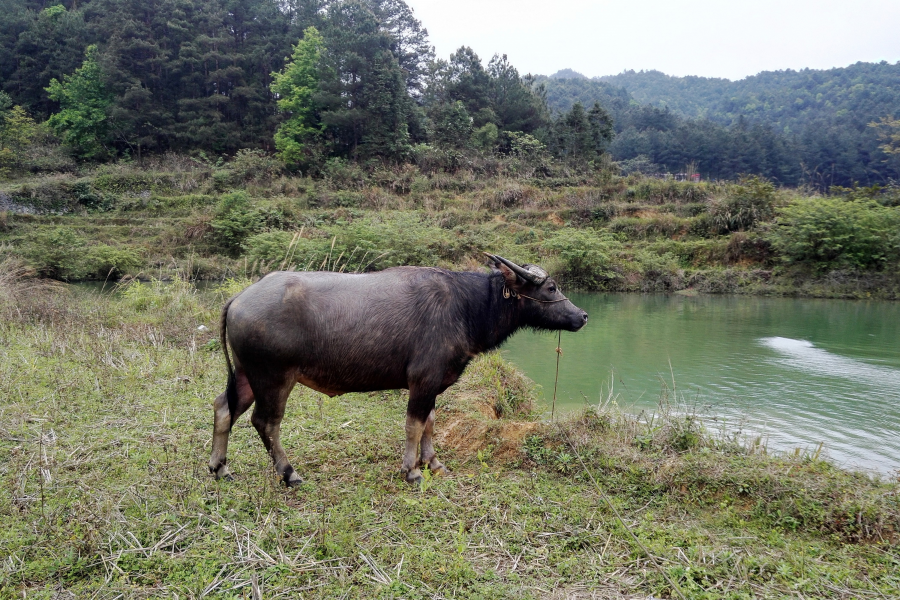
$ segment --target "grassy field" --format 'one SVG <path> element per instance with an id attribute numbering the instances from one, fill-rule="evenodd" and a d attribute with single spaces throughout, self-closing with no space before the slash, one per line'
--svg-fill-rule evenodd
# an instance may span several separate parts
<path id="1" fill-rule="evenodd" d="M 664 397 L 653 423 L 642 423 L 618 411 L 610 398 L 593 398 L 587 410 L 555 423 L 539 420 L 529 381 L 493 353 L 473 362 L 462 380 L 438 400 L 437 448 L 453 473 L 410 488 L 399 475 L 405 392 L 356 394 L 330 399 L 299 387 L 290 398 L 282 441 L 306 483 L 295 490 L 281 486 L 247 417 L 235 424 L 228 459 L 237 480 L 217 483 L 206 472 L 212 429 L 211 401 L 224 388 L 224 363 L 216 341 L 218 306 L 241 282 L 202 292 L 179 281 L 122 284 L 116 293 L 99 295 L 28 277 L 16 262 L 6 260 L 0 274 L 0 598 L 648 598 L 895 598 L 900 596 L 900 485 L 839 469 L 813 455 L 767 456 L 755 445 L 723 437 L 670 409 Z"/>
<path id="2" fill-rule="evenodd" d="M 703 293 L 734 293 L 900 299 L 900 192 L 897 188 L 837 190 L 827 197 L 809 190 L 778 189 L 757 177 L 736 182 L 694 183 L 619 175 L 613 170 L 539 177 L 533 174 L 460 168 L 456 173 L 430 172 L 411 165 L 365 171 L 353 164 L 338 164 L 322 179 L 286 176 L 271 157 L 246 152 L 229 162 L 214 165 L 180 156 L 157 157 L 142 167 L 129 163 L 98 166 L 71 173 L 32 176 L 0 183 L 0 256 L 19 257 L 45 276 L 65 280 L 115 280 L 124 275 L 165 278 L 181 276 L 210 280 L 255 276 L 278 268 L 368 270 L 404 264 L 472 269 L 483 250 L 544 265 L 568 286 L 586 290 L 663 292 L 691 289 Z"/>

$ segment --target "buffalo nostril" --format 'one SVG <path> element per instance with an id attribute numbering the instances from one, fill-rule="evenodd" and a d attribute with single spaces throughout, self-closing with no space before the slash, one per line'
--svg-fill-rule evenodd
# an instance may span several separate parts
<path id="1" fill-rule="evenodd" d="M 588 320 L 588 315 L 585 311 L 585 313 L 583 313 L 583 317 L 582 317 L 584 322 L 586 323 Z"/>

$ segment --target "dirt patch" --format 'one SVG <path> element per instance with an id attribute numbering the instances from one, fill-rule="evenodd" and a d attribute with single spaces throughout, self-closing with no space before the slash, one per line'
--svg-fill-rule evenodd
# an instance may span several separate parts
<path id="1" fill-rule="evenodd" d="M 476 456 L 478 452 L 490 449 L 493 458 L 499 460 L 512 460 L 520 456 L 525 438 L 539 430 L 541 424 L 534 422 L 501 420 L 485 415 L 481 417 L 459 413 L 449 413 L 442 420 L 440 417 L 435 429 L 435 440 L 439 446 L 451 448 L 462 458 L 470 458 Z"/>
<path id="2" fill-rule="evenodd" d="M 565 221 L 555 212 L 549 214 L 546 219 L 547 221 L 552 223 L 558 226 L 562 226 L 565 225 Z"/>

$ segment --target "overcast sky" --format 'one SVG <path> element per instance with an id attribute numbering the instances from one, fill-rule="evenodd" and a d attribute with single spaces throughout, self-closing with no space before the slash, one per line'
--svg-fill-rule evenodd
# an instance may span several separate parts
<path id="1" fill-rule="evenodd" d="M 862 62 L 900 61 L 900 0 L 653 0 L 406 0 L 428 31 L 439 58 L 445 58 L 461 45 L 471 46 L 485 62 L 495 53 L 505 53 L 521 73 L 548 74 L 569 67 L 590 77 L 615 74 L 625 70 L 659 70 L 670 75 L 695 75 L 739 79 L 766 70 L 813 68 L 820 69 Z"/>

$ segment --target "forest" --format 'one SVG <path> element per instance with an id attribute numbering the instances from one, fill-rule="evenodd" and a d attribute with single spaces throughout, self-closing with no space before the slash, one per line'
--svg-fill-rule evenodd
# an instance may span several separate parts
<path id="1" fill-rule="evenodd" d="M 424 28 L 402 0 L 351 2 L 233 0 L 140 2 L 97 0 L 78 4 L 44 6 L 41 2 L 3 2 L 0 67 L 8 146 L 26 163 L 25 141 L 38 135 L 30 123 L 44 123 L 78 160 L 102 161 L 168 151 L 228 156 L 243 148 L 277 151 L 291 170 L 317 173 L 329 158 L 396 163 L 432 155 L 452 166 L 462 151 L 490 152 L 537 148 L 585 162 L 597 157 L 611 137 L 613 128 L 606 112 L 598 106 L 574 109 L 553 119 L 540 95 L 504 56 L 495 56 L 486 63 L 466 46 L 445 59 L 435 59 Z M 38 170 L 58 167 L 46 150 L 28 164 L 6 164 L 7 170 Z M 11 130 L 14 113 L 19 120 L 19 136 Z"/>
<path id="2" fill-rule="evenodd" d="M 594 169 L 603 161 L 617 160 L 621 171 L 651 174 L 696 171 L 705 179 L 732 180 L 753 173 L 781 185 L 809 185 L 824 191 L 831 186 L 885 186 L 900 175 L 900 163 L 890 151 L 900 109 L 900 65 L 860 63 L 840 70 L 763 73 L 737 82 L 696 77 L 674 78 L 655 72 L 627 73 L 592 80 L 566 69 L 550 77 L 521 74 L 505 55 L 482 58 L 463 46 L 446 58 L 436 57 L 424 26 L 402 0 L 165 0 L 141 2 L 130 0 L 45 1 L 1 0 L 0 5 L 0 176 L 71 170 L 76 164 L 106 162 L 172 151 L 215 160 L 249 148 L 278 154 L 289 171 L 320 176 L 328 161 L 347 160 L 363 165 L 413 163 L 452 172 L 474 157 L 542 155 L 571 169 Z"/>
<path id="3" fill-rule="evenodd" d="M 610 149 L 616 159 L 646 171 L 678 169 L 680 165 L 692 164 L 707 177 L 733 179 L 739 173 L 758 173 L 784 185 L 807 184 L 822 190 L 831 186 L 880 185 L 898 177 L 900 162 L 884 148 L 885 129 L 878 124 L 897 117 L 900 109 L 900 64 L 858 63 L 842 69 L 765 72 L 739 81 L 698 77 L 672 77 L 656 71 L 638 72 L 630 71 L 611 76 L 589 79 L 568 68 L 540 81 L 545 87 L 549 106 L 556 111 L 566 110 L 575 102 L 599 102 L 613 115 L 616 137 Z"/>

